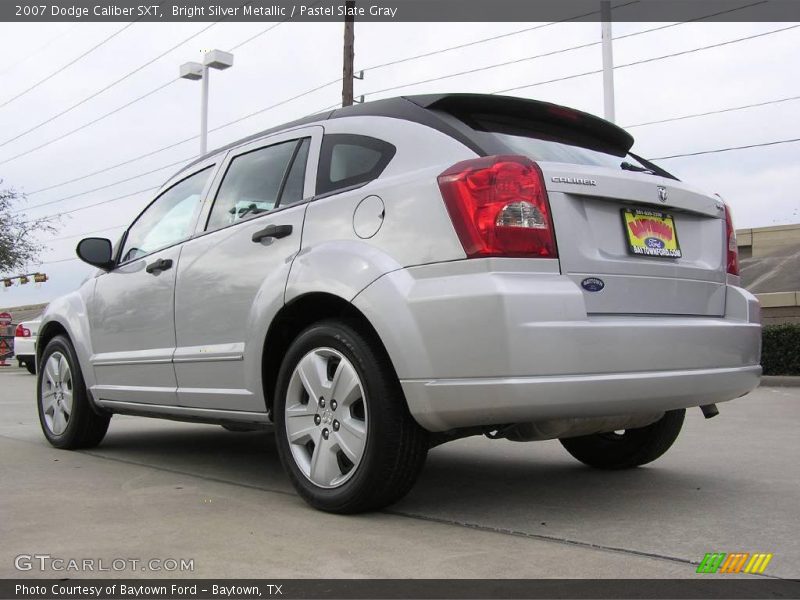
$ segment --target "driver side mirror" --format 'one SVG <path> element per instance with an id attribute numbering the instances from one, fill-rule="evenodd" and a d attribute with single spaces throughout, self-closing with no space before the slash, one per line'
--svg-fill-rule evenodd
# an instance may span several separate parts
<path id="1" fill-rule="evenodd" d="M 81 240 L 76 248 L 77 256 L 83 261 L 89 264 L 105 270 L 109 270 L 114 267 L 112 244 L 110 240 L 105 238 L 100 238 L 92 237 Z"/>

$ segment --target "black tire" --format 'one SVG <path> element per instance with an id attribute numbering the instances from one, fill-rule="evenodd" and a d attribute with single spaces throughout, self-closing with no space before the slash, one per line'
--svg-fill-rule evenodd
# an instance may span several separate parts
<path id="1" fill-rule="evenodd" d="M 42 355 L 37 381 L 37 407 L 42 430 L 49 443 L 58 448 L 69 449 L 91 448 L 98 445 L 104 437 L 109 425 L 110 415 L 99 415 L 93 409 L 90 403 L 80 368 L 73 346 L 67 337 L 58 335 L 49 341 Z M 58 434 L 53 432 L 47 424 L 42 398 L 43 389 L 42 380 L 47 377 L 46 367 L 51 356 L 59 352 L 68 365 L 71 375 L 72 406 L 65 429 Z"/>
<path id="2" fill-rule="evenodd" d="M 363 334 L 353 325 L 337 321 L 323 321 L 304 330 L 289 347 L 281 366 L 277 382 L 273 410 L 278 451 L 282 464 L 299 495 L 315 508 L 332 513 L 349 514 L 379 509 L 400 499 L 412 488 L 424 464 L 428 447 L 428 434 L 414 420 L 409 412 L 398 380 L 389 359 L 380 343 L 371 336 Z M 315 484 L 301 471 L 292 453 L 286 427 L 285 408 L 290 380 L 297 365 L 309 352 L 327 347 L 341 353 L 353 366 L 364 391 L 363 398 L 366 414 L 366 439 L 362 456 L 349 479 L 336 487 L 328 488 Z"/>
<path id="3" fill-rule="evenodd" d="M 35 361 L 26 361 L 24 364 L 25 367 L 31 375 L 36 375 L 36 370 Z"/>
<path id="4" fill-rule="evenodd" d="M 686 409 L 667 411 L 661 419 L 645 427 L 627 430 L 620 434 L 612 432 L 562 439 L 560 441 L 567 451 L 575 458 L 586 465 L 601 469 L 614 470 L 632 468 L 652 462 L 664 454 L 673 444 L 681 431 Z"/>

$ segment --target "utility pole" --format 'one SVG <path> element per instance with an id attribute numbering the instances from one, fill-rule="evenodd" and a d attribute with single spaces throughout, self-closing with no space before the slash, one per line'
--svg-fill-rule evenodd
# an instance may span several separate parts
<path id="1" fill-rule="evenodd" d="M 355 0 L 348 0 L 345 2 L 346 12 L 344 26 L 343 68 L 342 91 L 342 107 L 352 106 L 354 100 L 353 91 L 354 67 L 354 18 Z"/>
<path id="2" fill-rule="evenodd" d="M 612 21 L 610 0 L 601 0 L 601 17 L 603 77 L 604 109 L 604 115 L 606 120 L 615 122 L 615 107 L 613 63 L 612 32 Z"/>

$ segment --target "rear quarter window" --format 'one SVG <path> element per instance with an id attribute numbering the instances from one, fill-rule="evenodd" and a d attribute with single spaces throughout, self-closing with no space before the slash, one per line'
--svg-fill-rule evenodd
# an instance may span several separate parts
<path id="1" fill-rule="evenodd" d="M 366 136 L 347 134 L 331 134 L 323 136 L 316 186 L 316 194 L 323 194 L 369 182 L 379 177 L 396 153 L 396 147 L 383 140 Z"/>

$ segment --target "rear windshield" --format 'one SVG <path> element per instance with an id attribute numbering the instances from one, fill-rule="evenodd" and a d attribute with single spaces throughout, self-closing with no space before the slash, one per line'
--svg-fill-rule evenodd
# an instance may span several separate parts
<path id="1" fill-rule="evenodd" d="M 494 115 L 480 115 L 472 114 L 467 117 L 463 114 L 456 116 L 473 130 L 473 136 L 480 146 L 489 154 L 522 154 L 536 161 L 545 161 L 606 167 L 620 169 L 625 162 L 630 170 L 653 170 L 658 168 L 648 162 L 640 160 L 629 153 L 590 136 L 577 132 L 564 124 L 548 122 L 526 121 Z M 662 171 L 657 174 L 666 174 Z"/>
<path id="2" fill-rule="evenodd" d="M 503 146 L 505 152 L 524 155 L 536 161 L 547 161 L 615 168 L 619 168 L 623 161 L 646 170 L 646 167 L 633 157 L 626 153 L 618 155 L 586 148 L 563 141 L 558 141 L 528 136 L 497 133 L 481 132 L 485 135 L 494 137 L 492 142 Z"/>

